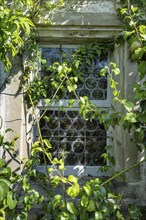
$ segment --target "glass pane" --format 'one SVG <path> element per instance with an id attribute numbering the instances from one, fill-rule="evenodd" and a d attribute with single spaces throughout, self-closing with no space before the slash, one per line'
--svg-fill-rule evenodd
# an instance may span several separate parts
<path id="1" fill-rule="evenodd" d="M 89 66 L 83 61 L 82 65 L 79 66 L 79 71 L 81 72 L 82 76 L 82 80 L 80 79 L 78 80 L 77 85 L 76 94 L 79 96 L 86 96 L 91 100 L 106 100 L 107 98 L 107 78 L 105 77 L 101 77 L 100 75 L 100 71 L 107 63 L 106 59 L 104 60 L 93 56 L 93 60 L 92 60 L 90 65 Z M 77 50 L 77 48 L 65 48 L 60 45 L 58 48 L 42 48 L 42 58 L 47 60 L 46 61 L 46 65 L 42 65 L 42 72 L 41 76 L 44 77 L 52 78 L 56 80 L 58 80 L 58 85 L 60 85 L 61 81 L 57 78 L 56 77 L 56 73 L 54 72 L 50 72 L 49 68 L 55 62 L 62 63 L 62 61 L 66 61 L 68 67 L 70 67 L 71 62 L 72 60 L 72 56 Z M 68 92 L 67 88 L 66 81 L 61 85 L 65 87 L 60 87 L 59 91 L 57 93 L 58 98 L 63 99 L 76 99 L 76 98 L 73 92 Z M 54 92 L 55 94 L 56 89 L 49 79 L 48 80 L 49 86 L 48 93 L 48 97 L 52 99 Z"/>
<path id="2" fill-rule="evenodd" d="M 64 157 L 66 165 L 82 165 L 89 166 L 102 165 L 104 164 L 103 160 L 100 156 L 105 152 L 106 140 L 106 132 L 103 126 L 99 123 L 97 119 L 87 120 L 84 119 L 80 116 L 78 111 L 60 111 L 56 110 L 52 111 L 47 110 L 44 116 L 50 118 L 49 122 L 45 123 L 45 129 L 44 127 L 44 123 L 40 123 L 42 135 L 45 138 L 49 139 L 52 145 L 51 153 L 53 151 L 53 155 L 59 158 Z M 43 163 L 43 158 L 40 162 Z M 41 114 L 44 112 L 42 110 Z"/>

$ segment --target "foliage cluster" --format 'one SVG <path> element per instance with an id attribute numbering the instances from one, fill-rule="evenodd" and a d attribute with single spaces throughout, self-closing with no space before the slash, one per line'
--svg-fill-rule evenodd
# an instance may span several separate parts
<path id="1" fill-rule="evenodd" d="M 103 74 L 108 71 L 110 75 L 110 81 L 112 90 L 113 88 L 114 101 L 121 103 L 125 109 L 125 114 L 120 114 L 115 111 L 112 115 L 115 119 L 117 124 L 121 124 L 127 131 L 131 133 L 131 136 L 134 135 L 134 140 L 137 145 L 138 149 L 141 150 L 146 147 L 146 108 L 146 80 L 145 76 L 146 58 L 146 26 L 144 14 L 139 9 L 137 6 L 133 6 L 128 0 L 127 7 L 123 6 L 122 8 L 118 8 L 118 12 L 124 22 L 124 26 L 125 30 L 122 34 L 123 40 L 128 40 L 130 47 L 129 52 L 129 56 L 131 60 L 136 62 L 138 70 L 139 76 L 139 80 L 134 86 L 134 102 L 129 101 L 120 99 L 120 91 L 118 91 L 118 84 L 114 80 L 114 76 L 120 73 L 115 64 L 111 63 L 110 68 L 106 67 L 103 71 Z"/>
<path id="2" fill-rule="evenodd" d="M 9 163 L 5 157 L 8 152 L 14 161 L 16 154 L 14 148 L 17 136 L 11 141 L 7 141 L 4 134 L 0 133 L 0 145 L 4 151 L 0 164 L 0 220 L 9 219 L 19 220 L 28 219 L 29 211 L 38 204 L 42 205 L 44 212 L 41 219 L 49 219 L 74 220 L 79 219 L 83 220 L 90 219 L 124 219 L 121 210 L 121 206 L 117 203 L 122 197 L 112 194 L 109 186 L 107 187 L 108 183 L 113 179 L 127 171 L 126 169 L 104 182 L 98 178 L 80 184 L 79 179 L 72 175 L 65 177 L 64 174 L 65 167 L 63 158 L 59 159 L 53 157 L 50 151 L 52 147 L 47 139 L 43 139 L 40 131 L 39 122 L 40 118 L 36 117 L 36 122 L 38 126 L 39 136 L 38 140 L 33 145 L 31 151 L 31 156 L 24 166 L 23 171 L 20 175 L 11 170 Z M 74 93 L 75 97 L 79 99 L 80 105 L 80 112 L 86 119 L 89 117 L 98 117 L 101 123 L 104 123 L 106 130 L 111 126 L 114 128 L 119 123 L 132 134 L 134 133 L 135 140 L 139 149 L 146 145 L 146 116 L 145 112 L 146 106 L 146 99 L 145 95 L 146 85 L 145 78 L 146 28 L 143 15 L 137 6 L 133 6 L 130 1 L 122 1 L 123 7 L 119 9 L 119 13 L 124 22 L 125 31 L 123 36 L 124 40 L 128 40 L 130 44 L 130 53 L 131 59 L 137 62 L 140 78 L 139 82 L 135 85 L 135 102 L 133 103 L 126 100 L 120 99 L 120 91 L 118 91 L 114 76 L 121 73 L 115 63 L 110 63 L 110 67 L 106 67 L 101 71 L 101 75 L 108 74 L 111 87 L 113 90 L 114 102 L 120 102 L 124 107 L 125 111 L 124 115 L 118 112 L 114 108 L 108 113 L 96 108 L 88 99 L 88 97 L 76 97 L 76 90 L 78 81 L 82 79 L 82 72 L 79 71 L 79 67 L 84 62 L 87 67 L 89 66 L 93 57 L 93 54 L 99 56 L 103 50 L 107 53 L 103 45 L 96 47 L 84 47 L 77 51 L 76 56 L 72 57 L 73 62 L 56 63 L 47 70 L 54 74 L 55 78 L 41 79 L 37 78 L 32 82 L 27 85 L 27 80 L 31 72 L 35 72 L 36 68 L 31 61 L 24 66 L 24 79 L 27 96 L 33 109 L 35 116 L 35 104 L 42 98 L 47 98 L 48 85 L 54 88 L 54 95 L 47 101 L 50 103 L 52 98 L 59 99 L 59 90 L 67 89 L 69 93 Z M 31 39 L 31 28 L 35 28 L 32 19 L 32 15 L 39 17 L 43 7 L 42 1 L 23 0 L 23 1 L 16 0 L 11 3 L 9 1 L 1 0 L 0 4 L 1 8 L 0 16 L 1 42 L 0 53 L 1 59 L 4 63 L 7 71 L 11 66 L 10 57 L 16 56 L 21 50 L 25 43 Z M 46 162 L 46 174 L 36 172 L 34 166 L 39 160 L 38 155 L 41 151 L 43 154 L 44 160 L 48 159 L 52 164 L 49 170 Z M 47 200 L 34 189 L 31 185 L 32 178 L 42 185 L 47 195 Z M 129 214 L 129 219 L 140 219 L 140 215 L 139 210 L 131 207 Z M 62 187 L 63 195 L 56 193 L 55 189 L 60 186 Z M 51 9 L 57 6 L 47 1 L 47 7 Z M 70 100 L 69 107 L 73 106 L 75 100 Z M 138 101 L 139 109 L 135 108 Z M 9 129 L 4 132 L 13 132 Z M 140 2 L 145 6 L 144 1 Z M 43 68 L 48 68 L 45 64 Z M 59 0 L 56 4 L 61 3 Z M 18 162 L 23 164 L 23 161 Z"/>

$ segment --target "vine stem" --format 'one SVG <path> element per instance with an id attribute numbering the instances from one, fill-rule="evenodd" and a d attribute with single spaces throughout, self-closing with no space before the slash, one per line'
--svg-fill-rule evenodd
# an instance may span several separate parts
<path id="1" fill-rule="evenodd" d="M 135 32 L 140 43 L 142 47 L 143 45 L 141 38 L 139 34 L 139 32 L 136 26 L 133 18 L 131 12 L 131 4 L 129 0 L 128 1 L 128 9 L 131 20 L 133 22 L 133 26 L 135 30 Z"/>
<path id="2" fill-rule="evenodd" d="M 30 100 L 32 107 L 33 112 L 36 122 L 38 130 L 40 142 L 44 152 L 43 153 L 43 157 L 45 164 L 46 173 L 48 178 L 49 178 L 48 168 L 46 159 L 45 154 L 46 151 L 44 146 L 43 139 L 40 128 L 39 122 L 39 118 L 37 116 L 34 104 L 33 103 L 31 96 L 27 90 L 27 94 Z M 52 165 L 54 169 L 59 175 L 61 178 L 62 176 L 60 171 L 59 173 L 59 171 L 54 164 L 53 164 L 51 159 L 48 155 L 47 153 L 47 156 Z M 20 84 L 17 78 L 15 78 L 17 83 L 18 83 L 19 87 L 20 85 Z M 21 87 L 24 89 L 24 86 Z"/>
<path id="3" fill-rule="evenodd" d="M 132 169 L 138 166 L 144 162 L 146 162 L 146 158 L 144 159 L 143 160 L 138 162 L 127 168 L 119 172 L 107 180 L 100 185 L 103 186 L 107 184 L 113 180 L 127 172 Z"/>

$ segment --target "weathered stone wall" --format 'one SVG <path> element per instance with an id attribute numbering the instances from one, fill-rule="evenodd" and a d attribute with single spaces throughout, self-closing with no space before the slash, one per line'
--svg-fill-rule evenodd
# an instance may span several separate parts
<path id="1" fill-rule="evenodd" d="M 10 142 L 14 137 L 18 136 L 19 138 L 16 145 L 14 149 L 15 149 L 17 155 L 16 159 L 17 161 L 17 158 L 21 159 L 25 157 L 27 157 L 26 142 L 26 135 L 25 128 L 26 126 L 25 121 L 25 116 L 23 95 L 23 91 L 21 89 L 20 91 L 21 75 L 22 75 L 20 61 L 19 56 L 12 61 L 13 63 L 13 68 L 10 73 L 4 73 L 4 68 L 2 64 L 1 65 L 1 73 L 3 72 L 3 74 L 1 74 L 1 85 L 2 87 L 0 95 L 0 114 L 2 118 L 3 122 L 2 127 L 2 132 L 6 135 L 5 136 Z M 20 163 L 17 162 L 13 160 L 14 161 L 10 161 L 10 165 L 13 169 L 18 171 L 18 173 L 21 169 Z M 11 128 L 14 132 L 8 132 L 5 134 L 5 129 Z M 9 155 L 7 155 L 7 159 L 10 160 Z M 3 83 L 6 81 L 7 79 L 7 83 Z M 2 154 L 2 148 L 1 150 L 1 156 Z"/>
<path id="2" fill-rule="evenodd" d="M 49 13 L 45 12 L 44 17 L 52 21 L 52 26 L 48 26 L 39 22 L 37 23 L 38 31 L 38 44 L 42 45 L 62 43 L 67 44 L 81 44 L 93 42 L 101 42 L 108 41 L 114 38 L 114 36 L 118 34 L 121 29 L 121 24 L 114 9 L 115 0 L 68 0 L 62 8 Z M 0 112 L 5 123 L 3 128 L 10 127 L 14 129 L 14 133 L 20 136 L 16 147 L 21 158 L 25 157 L 27 158 L 29 150 L 27 144 L 32 142 L 31 125 L 31 111 L 28 115 L 25 111 L 23 95 L 22 91 L 19 91 L 19 83 L 21 79 L 21 69 L 19 60 L 15 59 L 14 63 L 13 74 L 10 80 L 11 84 L 7 84 L 0 95 Z M 118 76 L 119 88 L 121 91 L 123 99 L 128 97 L 129 101 L 132 97 L 132 83 L 137 79 L 137 74 L 135 65 L 129 61 L 127 43 L 121 46 L 116 48 L 113 54 L 109 54 L 109 59 L 114 60 L 121 69 L 121 75 Z M 115 170 L 118 171 L 128 167 L 137 161 L 139 156 L 140 157 L 144 156 L 138 154 L 133 143 L 131 143 L 129 136 L 123 129 L 117 126 L 113 132 L 114 136 L 114 142 L 113 140 L 114 147 L 113 151 L 116 161 Z M 145 186 L 146 182 L 145 177 L 145 163 L 140 169 L 138 168 L 126 173 L 124 183 L 115 185 L 117 190 L 124 189 L 125 202 L 129 202 L 132 199 L 142 205 L 146 205 L 146 199 Z M 19 165 L 13 164 L 14 169 L 21 167 Z M 118 105 L 117 108 L 122 111 L 122 107 Z M 13 134 L 8 136 L 12 139 Z"/>
<path id="3" fill-rule="evenodd" d="M 105 0 L 101 1 L 88 0 L 88 1 L 83 0 L 81 1 L 76 0 L 72 1 L 67 1 L 62 9 L 55 10 L 49 13 L 45 13 L 44 18 L 49 20 L 50 18 L 53 25 L 49 29 L 47 25 L 39 23 L 37 24 L 39 33 L 39 42 L 44 44 L 45 43 L 59 42 L 65 42 L 81 44 L 87 42 L 98 41 L 102 41 L 113 38 L 119 31 L 121 29 L 119 20 L 114 9 L 115 5 L 114 6 L 114 1 Z"/>

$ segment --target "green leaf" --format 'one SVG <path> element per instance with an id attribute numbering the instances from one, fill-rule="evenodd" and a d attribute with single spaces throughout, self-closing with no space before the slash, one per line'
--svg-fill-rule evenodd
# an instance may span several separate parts
<path id="1" fill-rule="evenodd" d="M 45 103 L 48 104 L 50 104 L 51 100 L 52 99 L 47 99 L 49 98 L 45 99 Z"/>
<path id="2" fill-rule="evenodd" d="M 10 128 L 9 128 L 5 130 L 5 133 L 10 132 L 14 132 L 14 130 Z"/>
<path id="3" fill-rule="evenodd" d="M 146 41 L 146 34 L 140 34 L 140 36 L 141 36 L 143 41 Z"/>
<path id="4" fill-rule="evenodd" d="M 67 87 L 69 92 L 71 92 L 76 91 L 74 90 L 78 87 L 77 86 L 76 84 L 72 85 L 68 85 Z"/>
<path id="5" fill-rule="evenodd" d="M 68 187 L 67 191 L 68 195 L 72 198 L 75 198 L 79 193 L 79 184 L 78 183 L 74 183 L 72 186 Z"/>
<path id="6" fill-rule="evenodd" d="M 49 149 L 52 148 L 50 141 L 47 139 L 43 139 L 43 141 L 42 141 L 45 145 L 45 146 L 49 148 Z"/>
<path id="7" fill-rule="evenodd" d="M 0 201 L 1 201 L 6 197 L 9 190 L 9 188 L 10 182 L 6 179 L 2 178 L 4 179 L 0 179 Z"/>
<path id="8" fill-rule="evenodd" d="M 10 180 L 2 177 L 0 179 L 0 183 L 1 181 L 4 182 L 5 182 L 9 187 L 11 183 Z M 7 168 L 6 167 L 6 169 L 7 169 Z"/>
<path id="9" fill-rule="evenodd" d="M 40 147 L 34 147 L 36 148 L 32 148 L 31 152 L 32 156 L 33 156 L 38 153 L 41 152 L 43 152 L 43 149 Z"/>
<path id="10" fill-rule="evenodd" d="M 96 210 L 95 201 L 94 200 L 90 200 L 88 205 L 87 208 L 88 211 L 91 212 Z"/>
<path id="11" fill-rule="evenodd" d="M 53 208 L 57 208 L 62 202 L 62 196 L 57 194 L 58 195 L 55 195 L 52 201 Z"/>
<path id="12" fill-rule="evenodd" d="M 120 12 L 122 15 L 126 13 L 127 13 L 127 8 L 122 8 Z"/>
<path id="13" fill-rule="evenodd" d="M 87 57 L 86 62 L 90 67 L 91 63 L 91 62 L 89 58 L 88 59 Z"/>
<path id="14" fill-rule="evenodd" d="M 12 191 L 9 191 L 7 195 L 7 203 L 8 205 L 11 210 L 15 208 L 17 204 L 17 201 L 15 196 Z"/>
<path id="15" fill-rule="evenodd" d="M 119 83 L 115 82 L 111 77 L 110 80 L 110 85 L 112 89 L 116 89 L 116 87 L 118 84 Z"/>
<path id="16" fill-rule="evenodd" d="M 69 220 L 77 220 L 77 218 L 75 214 L 72 214 L 69 216 Z"/>
<path id="17" fill-rule="evenodd" d="M 89 220 L 89 217 L 87 213 L 83 214 L 80 214 L 80 220 Z"/>
<path id="18" fill-rule="evenodd" d="M 140 48 L 139 46 L 139 48 L 134 51 L 134 52 L 136 59 L 141 59 L 145 51 L 144 48 Z"/>
<path id="19" fill-rule="evenodd" d="M 73 106 L 75 102 L 75 101 L 76 100 L 72 99 L 68 101 L 68 105 L 69 107 L 73 107 Z"/>
<path id="20" fill-rule="evenodd" d="M 69 220 L 69 214 L 65 212 L 63 212 L 60 219 L 63 220 Z"/>
<path id="21" fill-rule="evenodd" d="M 135 95 L 135 100 L 138 101 L 141 99 L 145 99 L 146 98 L 146 94 L 145 90 L 141 90 L 137 91 L 137 93 Z"/>
<path id="22" fill-rule="evenodd" d="M 119 68 L 115 67 L 117 68 L 112 69 L 112 72 L 116 75 L 120 74 L 120 72 Z"/>
<path id="23" fill-rule="evenodd" d="M 123 216 L 119 210 L 117 212 L 117 219 L 120 220 L 124 220 Z"/>
<path id="24" fill-rule="evenodd" d="M 26 189 L 26 191 L 30 189 L 30 184 L 28 183 L 28 179 L 25 177 L 24 177 L 22 182 L 22 186 L 25 191 Z"/>
<path id="25" fill-rule="evenodd" d="M 70 213 L 74 214 L 75 213 L 75 209 L 73 203 L 71 202 L 67 202 L 67 208 Z"/>
<path id="26" fill-rule="evenodd" d="M 125 31 L 124 34 L 124 38 L 125 40 L 135 32 L 136 31 Z"/>
<path id="27" fill-rule="evenodd" d="M 131 5 L 131 10 L 134 14 L 138 9 L 138 7 L 133 7 L 135 6 Z"/>
<path id="28" fill-rule="evenodd" d="M 81 103 L 84 104 L 85 104 L 85 100 L 84 97 L 80 97 Z"/>
<path id="29" fill-rule="evenodd" d="M 95 215 L 95 220 L 102 220 L 103 218 L 102 213 L 101 212 L 97 212 L 96 210 Z"/>
<path id="30" fill-rule="evenodd" d="M 128 112 L 132 111 L 134 107 L 134 104 L 131 102 L 126 102 L 125 101 L 124 106 Z"/>
<path id="31" fill-rule="evenodd" d="M 142 128 L 139 128 L 135 130 L 134 135 L 136 142 L 142 142 L 144 138 L 144 134 L 145 136 L 144 131 Z"/>
<path id="32" fill-rule="evenodd" d="M 89 184 L 87 182 L 86 185 L 83 186 L 83 188 L 87 194 L 87 195 L 91 195 L 91 188 Z"/>
<path id="33" fill-rule="evenodd" d="M 87 207 L 88 203 L 88 197 L 84 195 L 83 195 L 81 199 L 81 205 L 85 207 Z"/>
<path id="34" fill-rule="evenodd" d="M 146 61 L 141 61 L 138 65 L 138 70 L 140 73 L 140 79 L 142 80 L 146 74 Z"/>
<path id="35" fill-rule="evenodd" d="M 139 114 L 138 113 L 138 118 L 142 124 L 143 123 L 146 124 L 146 111 L 144 112 L 143 112 Z"/>
<path id="36" fill-rule="evenodd" d="M 5 167 L 5 160 L 4 159 L 0 159 L 0 167 L 1 169 L 4 165 Z"/>
<path id="37" fill-rule="evenodd" d="M 146 26 L 144 25 L 139 25 L 139 30 L 141 34 L 146 34 Z"/>
<path id="38" fill-rule="evenodd" d="M 77 177 L 73 176 L 74 175 L 69 175 L 68 178 L 69 181 L 75 183 L 79 182 L 78 181 Z"/>
<path id="39" fill-rule="evenodd" d="M 63 68 L 60 64 L 58 68 L 58 73 L 61 74 L 63 69 Z"/>
<path id="40" fill-rule="evenodd" d="M 107 66 L 106 66 L 100 70 L 100 74 L 101 76 L 105 76 L 105 75 L 109 70 Z"/>
<path id="41" fill-rule="evenodd" d="M 127 122 L 125 121 L 132 123 L 136 123 L 137 122 L 136 118 L 136 114 L 135 114 L 131 112 L 127 113 L 126 115 L 122 116 L 121 121 L 122 122 Z"/>

